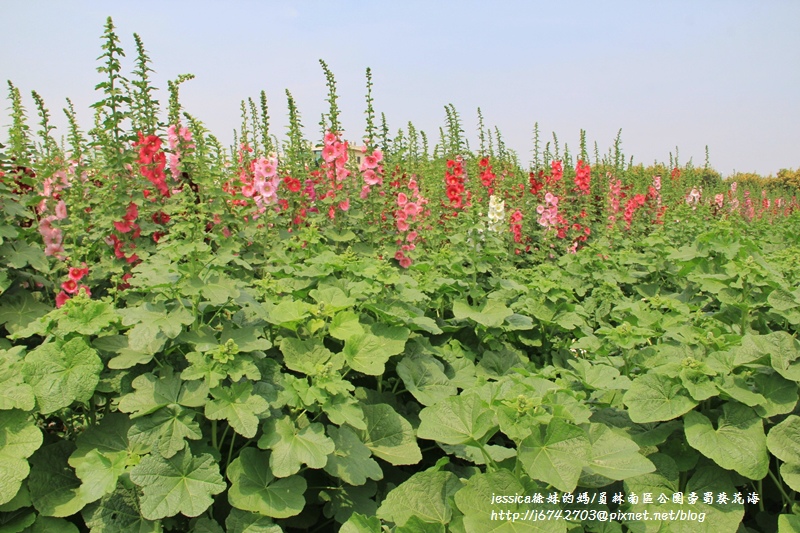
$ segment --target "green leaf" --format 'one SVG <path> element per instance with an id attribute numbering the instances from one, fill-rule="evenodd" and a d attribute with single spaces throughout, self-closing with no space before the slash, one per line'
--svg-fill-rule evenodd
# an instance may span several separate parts
<path id="1" fill-rule="evenodd" d="M 766 444 L 770 452 L 782 461 L 789 463 L 800 464 L 800 418 L 796 415 L 790 415 L 780 423 L 770 429 L 768 436 L 767 434 Z"/>
<path id="2" fill-rule="evenodd" d="M 30 244 L 22 240 L 16 240 L 18 241 L 5 243 L 0 248 L 0 254 L 7 265 L 13 268 L 21 269 L 29 265 L 39 272 L 46 273 L 50 272 L 49 262 L 42 248 L 38 246 Z"/>
<path id="3" fill-rule="evenodd" d="M 800 515 L 790 514 L 782 514 L 778 516 L 778 533 L 800 533 Z"/>
<path id="4" fill-rule="evenodd" d="M 19 355 L 24 353 L 24 347 L 18 346 L 8 350 L 0 350 L 0 410 L 20 409 L 26 411 L 34 410 L 35 404 L 35 396 L 32 387 L 24 382 L 21 370 L 23 363 Z"/>
<path id="5" fill-rule="evenodd" d="M 0 325 L 5 325 L 6 330 L 12 334 L 18 333 L 24 328 L 33 322 L 49 313 L 54 307 L 44 303 L 37 299 L 27 291 L 21 290 L 14 293 L 4 293 L 0 308 Z"/>
<path id="6" fill-rule="evenodd" d="M 114 492 L 103 497 L 99 502 L 88 506 L 81 512 L 86 524 L 91 529 L 92 533 L 161 533 L 162 529 L 160 521 L 151 521 L 146 519 L 141 515 L 137 493 L 134 488 L 128 488 L 119 483 Z"/>
<path id="7" fill-rule="evenodd" d="M 214 398 L 206 406 L 205 411 L 206 417 L 212 420 L 227 420 L 236 432 L 247 438 L 255 437 L 258 427 L 258 415 L 269 409 L 269 403 L 260 396 L 252 394 L 253 385 L 249 382 L 233 383 L 230 387 L 218 387 L 209 391 Z"/>
<path id="8" fill-rule="evenodd" d="M 422 458 L 421 452 L 416 440 L 413 429 L 408 421 L 400 415 L 389 404 L 377 404 L 373 405 L 363 405 L 363 409 L 367 428 L 356 432 L 360 439 L 372 452 L 376 456 L 394 465 L 406 465 L 417 464 Z"/>
<path id="9" fill-rule="evenodd" d="M 725 469 L 734 470 L 743 476 L 753 479 L 761 479 L 766 476 L 769 466 L 766 437 L 763 428 L 762 419 L 750 408 L 741 404 L 728 402 L 723 405 L 723 414 L 718 418 L 716 431 L 709 419 L 704 415 L 695 411 L 688 412 L 683 419 L 687 442 L 693 447 Z"/>
<path id="10" fill-rule="evenodd" d="M 194 320 L 194 316 L 182 305 L 169 312 L 164 302 L 152 303 L 146 302 L 139 306 L 118 310 L 123 317 L 122 324 L 126 326 L 133 325 L 134 327 L 127 331 L 129 342 L 129 348 L 135 351 L 146 353 L 156 353 L 162 348 L 167 339 L 173 339 L 181 333 L 184 325 L 191 324 Z"/>
<path id="11" fill-rule="evenodd" d="M 463 485 L 453 473 L 445 471 L 428 470 L 414 475 L 395 488 L 388 494 L 378 510 L 377 516 L 382 519 L 393 522 L 399 526 L 403 526 L 413 515 L 425 522 L 445 524 L 449 523 L 453 513 L 450 502 L 453 496 Z"/>
<path id="12" fill-rule="evenodd" d="M 4 504 L 12 500 L 17 495 L 23 480 L 27 479 L 30 469 L 27 459 L 41 446 L 43 439 L 41 431 L 32 420 L 29 414 L 16 410 L 0 411 L 0 504 Z"/>
<path id="13" fill-rule="evenodd" d="M 309 375 L 316 375 L 323 371 L 324 365 L 333 357 L 333 353 L 324 346 L 320 340 L 314 339 L 302 340 L 292 337 L 284 337 L 280 344 L 280 349 L 284 356 L 284 365 L 291 370 Z"/>
<path id="14" fill-rule="evenodd" d="M 158 453 L 165 458 L 170 458 L 184 448 L 185 439 L 198 440 L 203 437 L 199 424 L 194 420 L 196 412 L 174 404 L 172 404 L 144 417 L 136 419 L 128 433 L 130 442 L 142 447 L 154 444 L 158 446 Z"/>
<path id="15" fill-rule="evenodd" d="M 754 344 L 760 348 L 763 353 L 769 353 L 771 360 L 771 365 L 780 375 L 789 380 L 800 382 L 800 342 L 786 331 L 777 331 L 764 336 L 756 336 L 752 337 Z"/>
<path id="16" fill-rule="evenodd" d="M 190 517 L 198 516 L 213 504 L 212 496 L 220 493 L 228 487 L 219 472 L 219 468 L 212 456 L 208 454 L 202 454 L 198 457 L 193 457 L 187 446 L 171 458 L 165 458 L 158 454 L 152 454 L 144 457 L 140 463 L 131 470 L 130 479 L 143 490 L 140 500 L 142 516 L 150 520 L 156 520 L 181 513 Z"/>
<path id="17" fill-rule="evenodd" d="M 350 485 L 357 486 L 365 484 L 368 479 L 379 480 L 383 478 L 383 472 L 379 464 L 371 458 L 371 453 L 369 449 L 350 428 L 345 426 L 340 428 L 329 425 L 327 431 L 334 443 L 336 449 L 328 456 L 328 461 L 324 468 L 330 475 L 341 479 Z"/>
<path id="18" fill-rule="evenodd" d="M 311 305 L 302 302 L 294 301 L 290 299 L 285 299 L 271 309 L 269 316 L 269 322 L 284 327 L 294 330 L 299 322 L 303 321 L 310 315 Z"/>
<path id="19" fill-rule="evenodd" d="M 121 413 L 110 413 L 103 417 L 99 424 L 90 427 L 77 437 L 77 449 L 70 457 L 68 462 L 75 470 L 82 483 L 80 490 L 82 498 L 88 502 L 94 501 L 115 490 L 119 476 L 126 471 L 129 459 L 148 452 L 150 447 L 129 443 L 127 435 L 132 423 L 128 417 Z"/>
<path id="20" fill-rule="evenodd" d="M 385 364 L 391 356 L 402 353 L 410 332 L 406 327 L 390 327 L 379 323 L 373 325 L 370 333 L 351 336 L 345 342 L 343 352 L 345 359 L 352 369 L 368 375 L 381 375 L 384 371 Z"/>
<path id="21" fill-rule="evenodd" d="M 253 448 L 245 448 L 237 459 L 228 466 L 227 477 L 232 482 L 228 494 L 228 500 L 232 506 L 242 510 L 254 512 L 274 518 L 285 518 L 299 514 L 305 506 L 305 499 L 303 495 L 306 489 L 306 482 L 303 477 L 295 475 L 276 480 L 270 471 L 268 464 L 269 453 L 259 451 Z"/>
<path id="22" fill-rule="evenodd" d="M 171 368 L 162 370 L 163 375 L 159 377 L 151 373 L 144 374 L 136 377 L 132 383 L 132 387 L 136 390 L 121 397 L 119 404 L 120 411 L 132 414 L 131 418 L 137 418 L 154 412 L 164 407 L 174 404 L 178 404 L 188 407 L 198 407 L 204 405 L 206 401 L 208 390 L 202 383 L 184 382 L 177 376 L 173 374 Z"/>
<path id="23" fill-rule="evenodd" d="M 283 533 L 282 528 L 274 523 L 271 518 L 254 513 L 244 511 L 234 508 L 227 517 L 225 523 L 227 533 Z"/>
<path id="24" fill-rule="evenodd" d="M 285 416 L 279 419 L 271 418 L 264 423 L 264 435 L 258 440 L 258 446 L 263 449 L 270 448 L 273 452 L 270 457 L 270 467 L 274 475 L 283 478 L 297 473 L 302 465 L 306 464 L 311 468 L 323 468 L 327 462 L 327 457 L 334 449 L 334 442 L 324 434 L 324 425 L 317 423 L 313 423 L 299 429 L 289 416 Z"/>
<path id="25" fill-rule="evenodd" d="M 63 440 L 41 448 L 30 458 L 31 468 L 28 484 L 32 503 L 39 513 L 45 516 L 66 517 L 74 514 L 81 510 L 87 502 L 82 498 L 79 490 L 80 486 L 80 481 L 68 463 L 68 459 L 75 448 L 74 443 Z"/>
<path id="26" fill-rule="evenodd" d="M 486 402 L 482 400 L 475 394 L 469 394 L 450 397 L 436 404 L 424 408 L 419 414 L 420 422 L 416 437 L 453 445 L 479 442 L 488 432 L 498 428 L 494 413 Z"/>
<path id="27" fill-rule="evenodd" d="M 339 531 L 342 533 L 381 533 L 381 521 L 375 516 L 368 517 L 359 513 L 353 513 L 349 519 L 344 523 Z"/>
<path id="28" fill-rule="evenodd" d="M 623 401 L 628 407 L 631 420 L 636 423 L 644 423 L 670 420 L 684 414 L 694 408 L 698 403 L 690 397 L 679 380 L 653 372 L 637 377 L 632 383 L 630 388 L 623 397 Z"/>
<path id="29" fill-rule="evenodd" d="M 320 287 L 322 288 L 310 290 L 308 295 L 318 303 L 325 314 L 331 315 L 335 312 L 346 309 L 355 305 L 357 300 L 347 296 L 339 287 Z"/>
<path id="30" fill-rule="evenodd" d="M 91 299 L 81 294 L 70 299 L 59 309 L 53 312 L 53 318 L 57 320 L 58 324 L 56 332 L 63 337 L 70 333 L 76 332 L 85 335 L 97 335 L 113 322 L 117 321 L 119 317 L 113 306 L 107 302 Z"/>
<path id="31" fill-rule="evenodd" d="M 514 513 L 519 512 L 521 517 L 530 509 L 549 511 L 559 509 L 558 505 L 545 503 L 537 504 L 499 501 L 495 501 L 496 496 L 528 495 L 530 489 L 523 486 L 510 470 L 501 469 L 493 472 L 479 473 L 471 476 L 464 487 L 456 493 L 454 499 L 458 508 L 464 515 L 464 530 L 469 533 L 489 532 L 504 533 L 560 533 L 566 530 L 563 522 L 558 520 L 546 521 L 512 521 L 492 519 L 494 513 L 502 511 Z"/>
<path id="32" fill-rule="evenodd" d="M 498 327 L 502 325 L 506 319 L 512 315 L 513 311 L 500 301 L 496 300 L 489 300 L 479 309 L 471 307 L 466 301 L 458 300 L 453 303 L 453 310 L 454 318 L 458 320 L 463 320 L 468 319 L 473 321 L 486 327 Z"/>
<path id="33" fill-rule="evenodd" d="M 780 470 L 781 477 L 788 487 L 795 491 L 800 491 L 800 463 L 785 463 L 781 465 Z"/>
<path id="34" fill-rule="evenodd" d="M 610 480 L 621 480 L 655 471 L 655 467 L 647 458 L 639 453 L 640 448 L 632 439 L 614 431 L 606 425 L 591 423 L 588 434 L 591 445 L 590 457 L 584 470 L 590 474 L 602 476 Z"/>
<path id="35" fill-rule="evenodd" d="M 79 531 L 75 525 L 62 518 L 56 518 L 39 515 L 34 522 L 29 528 L 25 529 L 24 533 L 78 533 Z"/>
<path id="36" fill-rule="evenodd" d="M 86 402 L 91 398 L 99 381 L 99 375 L 103 368 L 103 364 L 96 352 L 79 336 L 65 343 L 59 341 L 47 343 L 32 351 L 26 356 L 23 371 L 26 380 L 32 387 L 41 413 L 47 414 L 69 406 L 75 401 Z"/>
<path id="37" fill-rule="evenodd" d="M 350 311 L 339 311 L 333 318 L 328 329 L 329 334 L 334 338 L 345 341 L 352 336 L 364 333 L 364 327 L 360 324 L 358 315 Z"/>
<path id="38" fill-rule="evenodd" d="M 429 406 L 457 394 L 457 387 L 449 382 L 451 381 L 444 372 L 444 365 L 432 356 L 426 355 L 421 355 L 416 357 L 405 356 L 397 365 L 396 370 L 398 375 L 403 381 L 407 390 L 423 405 Z"/>
<path id="39" fill-rule="evenodd" d="M 591 444 L 585 432 L 582 428 L 569 424 L 558 418 L 553 418 L 548 425 L 535 428 L 531 435 L 521 442 L 518 448 L 518 457 L 529 476 L 552 485 L 563 492 L 572 492 L 576 487 L 582 468 L 587 465 L 591 455 Z"/>

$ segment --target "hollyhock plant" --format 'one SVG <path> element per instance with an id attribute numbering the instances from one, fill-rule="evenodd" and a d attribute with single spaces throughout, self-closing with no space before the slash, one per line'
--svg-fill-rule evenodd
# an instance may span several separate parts
<path id="1" fill-rule="evenodd" d="M 587 195 L 590 193 L 591 171 L 590 166 L 579 159 L 576 169 L 576 175 L 574 181 L 576 185 L 576 190 L 583 195 Z"/>

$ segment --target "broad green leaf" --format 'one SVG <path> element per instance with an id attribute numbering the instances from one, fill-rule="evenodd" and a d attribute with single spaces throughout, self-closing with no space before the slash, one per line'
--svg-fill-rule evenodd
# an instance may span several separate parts
<path id="1" fill-rule="evenodd" d="M 800 418 L 796 415 L 790 415 L 780 423 L 770 429 L 766 442 L 769 451 L 779 459 L 787 463 L 800 464 Z"/>
<path id="2" fill-rule="evenodd" d="M 369 516 L 369 517 L 359 513 L 353 513 L 349 519 L 344 523 L 339 531 L 342 533 L 381 533 L 381 521 L 375 516 Z"/>
<path id="3" fill-rule="evenodd" d="M 469 394 L 450 397 L 436 404 L 424 408 L 419 414 L 420 422 L 416 437 L 453 445 L 478 442 L 488 433 L 497 427 L 494 413 L 486 402 L 482 400 L 475 394 Z"/>
<path id="4" fill-rule="evenodd" d="M 333 357 L 333 353 L 324 346 L 321 341 L 314 339 L 302 340 L 292 337 L 286 337 L 281 341 L 280 348 L 284 356 L 284 365 L 291 370 L 308 375 L 314 375 L 318 374 L 324 370 L 324 365 Z"/>
<path id="5" fill-rule="evenodd" d="M 205 410 L 206 417 L 212 420 L 227 420 L 233 429 L 238 433 L 247 438 L 255 437 L 258 427 L 258 415 L 269 409 L 269 403 L 260 396 L 252 394 L 253 385 L 249 382 L 233 383 L 228 387 L 218 387 L 210 391 L 214 399 L 207 403 Z"/>
<path id="6" fill-rule="evenodd" d="M 334 313 L 351 307 L 356 304 L 356 300 L 347 296 L 339 287 L 323 287 L 309 291 L 309 296 L 318 303 L 323 314 L 330 315 Z"/>
<path id="7" fill-rule="evenodd" d="M 208 389 L 203 383 L 191 382 L 185 382 L 171 372 L 171 368 L 163 369 L 161 377 L 149 373 L 138 376 L 132 381 L 132 387 L 136 390 L 121 397 L 119 404 L 119 410 L 126 413 L 131 413 L 131 418 L 137 418 L 154 412 L 162 408 L 173 404 L 177 404 L 187 407 L 199 407 L 206 404 Z"/>
<path id="8" fill-rule="evenodd" d="M 786 311 L 800 306 L 800 301 L 796 298 L 794 294 L 780 288 L 778 288 L 769 293 L 766 301 L 775 309 L 779 311 Z"/>
<path id="9" fill-rule="evenodd" d="M 446 526 L 442 523 L 437 522 L 435 523 L 427 522 L 415 515 L 410 517 L 406 523 L 402 526 L 395 528 L 395 533 L 446 533 Z"/>
<path id="10" fill-rule="evenodd" d="M 372 452 L 376 456 L 394 465 L 407 465 L 416 464 L 421 461 L 422 457 L 413 429 L 408 421 L 400 415 L 389 404 L 377 404 L 373 405 L 363 405 L 363 409 L 367 428 L 356 432 L 360 439 Z"/>
<path id="11" fill-rule="evenodd" d="M 316 469 L 323 468 L 327 462 L 327 457 L 334 449 L 334 442 L 324 434 L 324 425 L 317 423 L 312 423 L 300 429 L 287 415 L 280 419 L 270 418 L 264 423 L 264 435 L 258 440 L 258 446 L 263 449 L 269 448 L 273 452 L 270 457 L 270 468 L 276 477 L 287 477 L 297 473 L 303 464 Z"/>
<path id="12" fill-rule="evenodd" d="M 203 436 L 199 425 L 195 418 L 195 411 L 172 404 L 144 417 L 135 419 L 128 433 L 128 437 L 131 443 L 141 447 L 156 444 L 158 448 L 158 453 L 165 458 L 170 458 L 184 448 L 185 439 L 198 440 Z"/>
<path id="13" fill-rule="evenodd" d="M 780 470 L 781 477 L 788 487 L 795 491 L 800 491 L 800 464 L 796 463 L 785 463 L 781 465 Z"/>
<path id="14" fill-rule="evenodd" d="M 328 425 L 327 430 L 336 447 L 328 457 L 328 461 L 324 468 L 330 475 L 341 479 L 351 485 L 357 486 L 365 484 L 368 479 L 379 480 L 383 478 L 383 472 L 379 464 L 371 458 L 371 453 L 369 449 L 350 428 L 345 426 L 340 428 Z"/>
<path id="15" fill-rule="evenodd" d="M 25 529 L 24 533 L 79 533 L 78 527 L 62 518 L 46 517 L 48 516 L 38 515 L 35 521 L 29 528 Z"/>
<path id="16" fill-rule="evenodd" d="M 37 516 L 36 512 L 31 509 L 30 511 L 23 510 L 18 513 L 11 514 L 10 516 L 2 516 L 0 520 L 0 533 L 18 533 L 22 532 L 34 523 Z"/>
<path id="17" fill-rule="evenodd" d="M 188 446 L 169 459 L 155 453 L 144 457 L 140 463 L 131 470 L 130 479 L 143 490 L 140 500 L 142 516 L 149 520 L 156 520 L 182 513 L 188 517 L 200 516 L 213 502 L 212 496 L 220 493 L 228 487 L 219 472 L 219 468 L 211 454 L 202 454 L 197 457 L 192 456 Z"/>
<path id="18" fill-rule="evenodd" d="M 322 406 L 323 411 L 327 414 L 331 422 L 338 425 L 348 424 L 356 429 L 362 430 L 366 429 L 363 410 L 359 402 L 349 395 L 341 394 L 337 394 L 330 397 Z"/>
<path id="19" fill-rule="evenodd" d="M 126 326 L 133 325 L 134 327 L 127 331 L 129 342 L 129 348 L 135 351 L 147 353 L 154 353 L 160 350 L 163 346 L 167 339 L 172 339 L 178 336 L 186 325 L 191 324 L 194 320 L 193 315 L 182 305 L 170 311 L 162 301 L 155 304 L 147 302 L 136 307 L 126 308 L 118 311 L 123 317 L 122 324 Z"/>
<path id="20" fill-rule="evenodd" d="M 21 370 L 23 363 L 19 355 L 24 353 L 24 347 L 19 346 L 8 350 L 0 350 L 0 410 L 20 409 L 26 411 L 34 410 L 35 404 L 35 396 L 32 387 L 24 382 Z"/>
<path id="21" fill-rule="evenodd" d="M 95 501 L 114 490 L 118 479 L 127 469 L 127 455 L 122 453 L 114 454 L 105 454 L 95 450 L 90 450 L 83 458 L 75 468 L 75 472 L 82 482 L 78 492 L 81 498 L 87 503 Z"/>
<path id="22" fill-rule="evenodd" d="M 640 448 L 633 440 L 614 431 L 604 424 L 598 424 L 592 423 L 589 428 L 588 435 L 591 445 L 591 450 L 589 459 L 585 469 L 587 473 L 602 476 L 611 480 L 623 480 L 635 476 L 653 472 L 656 467 L 644 456 L 639 453 Z"/>
<path id="23" fill-rule="evenodd" d="M 273 307 L 269 314 L 269 321 L 274 324 L 292 329 L 296 329 L 296 325 L 308 317 L 312 308 L 311 304 L 286 299 Z"/>
<path id="24" fill-rule="evenodd" d="M 576 487 L 582 468 L 586 466 L 591 456 L 591 444 L 585 430 L 554 417 L 547 426 L 540 426 L 533 431 L 531 435 L 521 442 L 518 448 L 518 454 L 519 460 L 530 477 L 549 483 L 561 491 L 572 492 Z"/>
<path id="25" fill-rule="evenodd" d="M 716 431 L 710 420 L 704 415 L 696 411 L 688 412 L 684 418 L 684 425 L 687 442 L 693 447 L 725 469 L 734 470 L 740 474 L 751 479 L 761 479 L 766 476 L 769 466 L 766 437 L 764 433 L 762 419 L 750 408 L 741 404 L 728 402 L 723 405 L 723 413 L 716 422 Z"/>
<path id="26" fill-rule="evenodd" d="M 382 519 L 393 522 L 399 526 L 403 526 L 413 515 L 425 522 L 448 524 L 452 516 L 451 498 L 463 485 L 453 473 L 445 471 L 428 470 L 414 475 L 389 492 L 378 510 L 377 516 Z"/>
<path id="27" fill-rule="evenodd" d="M 27 243 L 23 240 L 15 240 L 17 241 L 4 243 L 0 248 L 0 255 L 8 266 L 18 269 L 21 269 L 27 265 L 29 265 L 39 272 L 46 273 L 50 272 L 49 262 L 42 248 L 36 245 Z"/>
<path id="28" fill-rule="evenodd" d="M 401 327 L 391 327 L 380 324 L 376 324 L 371 327 L 372 333 L 351 336 L 345 342 L 343 352 L 345 359 L 352 369 L 368 375 L 381 375 L 384 371 L 385 364 L 391 356 L 402 353 L 409 335 L 409 329 Z"/>
<path id="29" fill-rule="evenodd" d="M 690 397 L 679 380 L 660 374 L 652 372 L 635 378 L 622 400 L 628 408 L 631 420 L 636 423 L 654 422 L 671 420 L 693 409 L 698 403 Z"/>
<path id="30" fill-rule="evenodd" d="M 236 281 L 228 277 L 213 272 L 207 279 L 201 281 L 199 290 L 201 295 L 208 300 L 211 305 L 217 306 L 221 306 L 225 304 L 230 300 L 234 300 L 239 297 L 240 293 Z"/>
<path id="31" fill-rule="evenodd" d="M 800 342 L 786 331 L 777 331 L 764 336 L 753 336 L 751 340 L 765 353 L 769 353 L 771 360 L 771 365 L 780 375 L 789 380 L 800 382 Z"/>
<path id="32" fill-rule="evenodd" d="M 200 516 L 193 521 L 193 526 L 190 533 L 225 533 L 223 529 L 216 520 L 214 520 L 205 516 Z"/>
<path id="33" fill-rule="evenodd" d="M 285 518 L 299 514 L 305 506 L 305 499 L 303 495 L 306 489 L 306 482 L 303 477 L 294 475 L 285 478 L 277 479 L 272 475 L 268 466 L 269 453 L 259 451 L 253 448 L 245 448 L 237 459 L 228 466 L 227 477 L 232 482 L 228 494 L 228 500 L 232 506 L 242 510 L 254 512 L 274 518 Z"/>
<path id="34" fill-rule="evenodd" d="M 800 533 L 800 515 L 790 514 L 782 514 L 778 516 L 778 533 Z"/>
<path id="35" fill-rule="evenodd" d="M 0 504 L 4 504 L 12 500 L 18 492 L 22 483 L 28 476 L 30 468 L 27 459 L 41 446 L 43 439 L 41 431 L 36 425 L 29 414 L 16 410 L 0 411 Z"/>
<path id="36" fill-rule="evenodd" d="M 52 303 L 49 305 L 39 300 L 26 290 L 21 290 L 12 294 L 11 292 L 3 294 L 2 306 L 0 304 L 0 325 L 5 325 L 6 330 L 12 334 L 18 333 L 24 328 L 41 317 L 45 315 L 53 309 Z"/>
<path id="37" fill-rule="evenodd" d="M 234 508 L 227 517 L 225 523 L 227 533 L 283 533 L 283 529 L 273 522 L 271 518 L 255 513 L 244 511 Z"/>
<path id="38" fill-rule="evenodd" d="M 336 522 L 342 523 L 346 521 L 356 512 L 366 516 L 374 516 L 379 506 L 374 499 L 377 491 L 377 484 L 373 481 L 367 481 L 364 485 L 356 486 L 343 485 L 341 489 L 337 488 L 323 489 L 319 494 L 319 499 L 325 502 L 322 513 L 327 517 L 333 517 Z"/>
<path id="39" fill-rule="evenodd" d="M 502 325 L 506 319 L 512 315 L 513 311 L 500 301 L 496 300 L 489 300 L 480 308 L 472 308 L 466 301 L 458 300 L 453 303 L 453 314 L 455 319 L 460 320 L 469 319 L 485 327 L 498 327 Z"/>
<path id="40" fill-rule="evenodd" d="M 74 449 L 74 443 L 63 440 L 41 448 L 30 458 L 31 468 L 28 484 L 32 503 L 42 516 L 66 517 L 74 514 L 81 510 L 87 502 L 82 498 L 79 489 L 81 484 L 74 471 L 69 466 L 67 461 Z"/>
<path id="41" fill-rule="evenodd" d="M 514 513 L 519 512 L 521 517 L 530 509 L 549 511 L 559 509 L 558 505 L 545 503 L 539 504 L 496 501 L 495 496 L 529 495 L 529 490 L 524 487 L 511 471 L 504 469 L 497 471 L 477 474 L 470 477 L 465 486 L 455 494 L 455 503 L 464 516 L 464 526 L 466 533 L 560 533 L 566 531 L 565 523 L 559 520 L 523 521 L 498 520 L 498 513 L 502 511 Z"/>
<path id="42" fill-rule="evenodd" d="M 727 503 L 717 503 L 716 495 L 723 493 L 729 496 L 738 491 L 730 479 L 729 473 L 715 465 L 704 466 L 697 469 L 689 479 L 683 492 L 684 504 L 672 502 L 673 494 L 679 491 L 679 473 L 673 462 L 664 462 L 665 455 L 657 454 L 649 457 L 658 468 L 657 472 L 631 478 L 625 481 L 625 494 L 635 493 L 641 497 L 638 504 L 622 506 L 624 510 L 636 513 L 648 512 L 650 516 L 648 521 L 624 520 L 624 524 L 629 527 L 632 533 L 654 533 L 668 531 L 678 533 L 737 533 L 745 510 L 741 504 Z M 706 513 L 703 523 L 696 520 L 658 520 L 653 516 L 653 512 L 677 514 L 681 512 Z M 651 493 L 654 503 L 641 503 L 642 493 Z M 686 498 L 693 493 L 700 498 L 695 504 L 688 504 Z M 714 494 L 714 503 L 710 504 L 705 503 L 703 498 L 706 493 Z M 663 493 L 670 501 L 661 504 L 656 500 Z"/>
<path id="43" fill-rule="evenodd" d="M 429 406 L 451 396 L 455 396 L 458 388 L 452 384 L 444 372 L 444 365 L 432 356 L 425 355 L 415 357 L 405 356 L 397 365 L 396 370 L 398 375 L 403 381 L 407 389 L 422 405 Z"/>
<path id="44" fill-rule="evenodd" d="M 760 373 L 754 376 L 754 381 L 757 389 L 764 398 L 764 402 L 759 405 L 755 406 L 756 412 L 763 418 L 786 414 L 791 412 L 794 408 L 798 401 L 798 388 L 797 383 L 786 379 L 776 373 L 772 374 L 764 374 Z"/>
<path id="45" fill-rule="evenodd" d="M 26 380 L 32 387 L 41 413 L 47 414 L 69 406 L 75 401 L 86 402 L 91 398 L 99 381 L 99 375 L 103 368 L 103 364 L 96 352 L 79 336 L 65 343 L 59 341 L 46 343 L 26 355 L 23 371 Z"/>
<path id="46" fill-rule="evenodd" d="M 134 487 L 128 488 L 119 483 L 113 493 L 104 496 L 99 502 L 87 506 L 82 512 L 86 525 L 91 528 L 92 533 L 160 533 L 162 529 L 160 521 L 152 521 L 145 519 L 141 514 L 137 492 Z"/>
<path id="47" fill-rule="evenodd" d="M 70 299 L 59 309 L 53 312 L 52 316 L 58 321 L 56 332 L 63 337 L 70 333 L 76 332 L 85 335 L 98 335 L 108 326 L 120 318 L 113 306 L 108 302 L 91 299 L 81 294 Z"/>
<path id="48" fill-rule="evenodd" d="M 350 311 L 340 311 L 332 319 L 328 329 L 330 335 L 335 338 L 344 341 L 352 336 L 365 333 L 364 328 L 360 323 L 358 315 Z"/>

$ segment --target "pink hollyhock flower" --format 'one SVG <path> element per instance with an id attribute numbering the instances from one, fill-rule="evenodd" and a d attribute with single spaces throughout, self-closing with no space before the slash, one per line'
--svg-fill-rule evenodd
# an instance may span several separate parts
<path id="1" fill-rule="evenodd" d="M 407 231 L 409 228 L 409 224 L 404 220 L 400 220 L 398 219 L 396 223 L 397 229 L 400 231 Z"/>
<path id="2" fill-rule="evenodd" d="M 337 136 L 333 132 L 329 132 L 325 134 L 324 141 L 325 144 L 332 144 L 337 141 Z"/>
<path id="3" fill-rule="evenodd" d="M 76 282 L 80 281 L 84 276 L 88 274 L 89 270 L 85 263 L 82 263 L 82 268 L 74 267 L 70 267 L 68 271 L 68 275 L 70 279 Z"/>
<path id="4" fill-rule="evenodd" d="M 412 259 L 406 256 L 402 258 L 399 261 L 400 266 L 404 268 L 408 268 L 410 267 L 412 263 Z"/>
<path id="5" fill-rule="evenodd" d="M 402 250 L 398 250 L 395 254 L 394 258 L 399 261 L 402 260 L 405 256 Z"/>
<path id="6" fill-rule="evenodd" d="M 415 217 L 421 212 L 421 208 L 417 204 L 413 202 L 409 202 L 405 204 L 404 209 L 405 212 L 408 216 Z"/>
<path id="7" fill-rule="evenodd" d="M 68 293 L 73 294 L 77 293 L 78 289 L 78 286 L 76 281 L 72 279 L 69 279 L 61 284 L 61 288 Z"/>
<path id="8" fill-rule="evenodd" d="M 58 308 L 62 307 L 66 301 L 70 299 L 70 296 L 66 293 L 62 291 L 55 297 L 56 307 Z"/>
<path id="9" fill-rule="evenodd" d="M 363 176 L 366 183 L 370 185 L 376 185 L 381 183 L 381 178 L 374 170 L 370 169 L 364 172 Z"/>
<path id="10" fill-rule="evenodd" d="M 348 211 L 350 206 L 349 199 L 345 199 L 345 200 L 340 202 L 339 205 L 340 210 L 344 211 Z"/>
<path id="11" fill-rule="evenodd" d="M 55 215 L 57 219 L 62 220 L 67 218 L 67 210 L 65 202 L 61 199 L 56 206 L 55 211 Z"/>
<path id="12" fill-rule="evenodd" d="M 256 191 L 254 186 L 251 184 L 246 184 L 242 186 L 242 194 L 246 197 L 250 198 L 253 197 Z"/>
<path id="13" fill-rule="evenodd" d="M 364 185 L 361 190 L 359 196 L 361 199 L 365 199 L 368 197 L 370 190 L 371 190 L 369 185 Z"/>
<path id="14" fill-rule="evenodd" d="M 418 237 L 418 233 L 416 231 L 412 231 L 407 234 L 406 238 L 407 242 L 412 243 Z"/>
<path id="15" fill-rule="evenodd" d="M 398 194 L 397 199 L 397 205 L 400 206 L 405 206 L 408 201 L 407 195 L 406 194 L 402 192 Z"/>

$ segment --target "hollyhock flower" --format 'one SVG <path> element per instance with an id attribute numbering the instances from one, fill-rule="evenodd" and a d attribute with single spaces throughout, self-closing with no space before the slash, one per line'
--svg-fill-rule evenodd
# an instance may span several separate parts
<path id="1" fill-rule="evenodd" d="M 250 198 L 252 198 L 254 195 L 256 191 L 255 187 L 251 184 L 246 184 L 242 186 L 242 192 L 243 196 Z"/>
<path id="2" fill-rule="evenodd" d="M 55 215 L 57 219 L 62 220 L 67 218 L 67 210 L 65 202 L 61 199 L 57 204 L 55 210 Z"/>
<path id="3" fill-rule="evenodd" d="M 410 243 L 413 243 L 416 239 L 418 237 L 418 233 L 415 231 L 410 231 L 406 236 L 406 241 Z"/>
<path id="4" fill-rule="evenodd" d="M 369 170 L 364 171 L 363 176 L 365 182 L 369 185 L 379 185 L 382 181 L 381 177 L 372 169 L 367 169 Z"/>
<path id="5" fill-rule="evenodd" d="M 55 301 L 57 309 L 63 306 L 66 301 L 70 299 L 70 297 L 66 292 L 62 291 L 56 296 Z"/>
<path id="6" fill-rule="evenodd" d="M 402 250 L 398 250 L 395 254 L 394 258 L 399 261 L 405 257 L 405 255 Z"/>
<path id="7" fill-rule="evenodd" d="M 345 200 L 340 202 L 339 205 L 340 210 L 344 211 L 348 211 L 350 206 L 349 201 L 349 199 L 345 199 Z"/>
<path id="8" fill-rule="evenodd" d="M 399 261 L 399 265 L 403 268 L 408 268 L 410 267 L 412 263 L 412 259 L 406 256 L 403 256 Z"/>
<path id="9" fill-rule="evenodd" d="M 78 289 L 78 285 L 76 281 L 72 279 L 69 279 L 61 284 L 61 288 L 68 293 L 73 294 L 77 293 Z"/>
<path id="10" fill-rule="evenodd" d="M 585 196 L 590 193 L 591 172 L 591 168 L 580 159 L 576 168 L 576 176 L 574 180 L 578 191 Z"/>
<path id="11" fill-rule="evenodd" d="M 403 207 L 401 206 L 405 206 L 408 201 L 408 198 L 406 194 L 402 192 L 399 192 L 397 198 L 397 205 Z"/>
<path id="12" fill-rule="evenodd" d="M 359 196 L 362 199 L 366 199 L 369 195 L 370 190 L 371 190 L 369 185 L 364 185 L 361 190 Z"/>
<path id="13" fill-rule="evenodd" d="M 82 268 L 74 267 L 70 267 L 68 270 L 68 275 L 70 279 L 76 282 L 80 281 L 82 278 L 88 274 L 89 270 L 85 263 L 82 263 Z"/>

